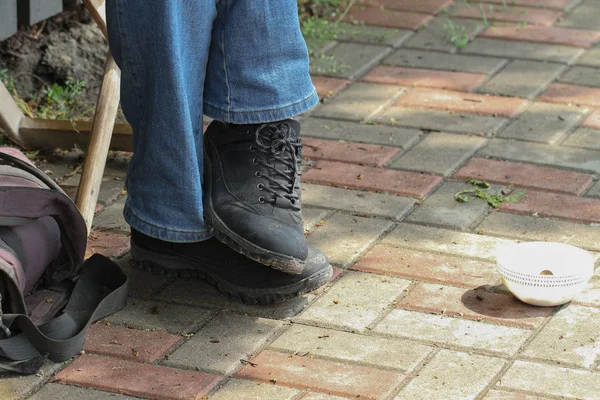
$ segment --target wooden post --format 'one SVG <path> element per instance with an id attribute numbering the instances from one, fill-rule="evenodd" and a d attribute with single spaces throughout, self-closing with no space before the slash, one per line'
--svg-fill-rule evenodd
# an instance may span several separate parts
<path id="1" fill-rule="evenodd" d="M 94 215 L 103 174 L 105 166 L 120 97 L 120 71 L 109 51 L 103 81 L 100 91 L 93 123 L 90 141 L 76 198 L 76 202 L 85 220 L 89 233 Z"/>
<path id="2" fill-rule="evenodd" d="M 24 146 L 23 141 L 19 134 L 19 126 L 24 117 L 23 113 L 13 99 L 11 95 L 0 80 L 0 125 L 5 131 L 9 139 L 19 145 Z"/>

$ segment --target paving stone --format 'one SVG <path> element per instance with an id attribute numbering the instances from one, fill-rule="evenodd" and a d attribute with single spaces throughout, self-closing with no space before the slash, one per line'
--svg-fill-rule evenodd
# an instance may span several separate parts
<path id="1" fill-rule="evenodd" d="M 96 390 L 87 388 L 83 388 L 55 383 L 51 383 L 45 385 L 42 389 L 35 393 L 29 400 L 63 400 L 67 399 L 90 400 L 115 400 L 115 398 L 122 400 L 135 400 L 138 398 L 120 394 L 114 395 L 116 394 Z"/>
<path id="2" fill-rule="evenodd" d="M 412 198 L 376 193 L 361 191 L 357 191 L 326 186 L 302 184 L 302 203 L 305 205 L 311 205 L 324 208 L 344 210 L 352 213 L 373 215 L 395 219 L 399 220 L 411 211 L 414 206 L 415 200 Z"/>
<path id="3" fill-rule="evenodd" d="M 426 135 L 424 139 L 394 161 L 389 167 L 392 168 L 417 171 L 448 176 L 478 149 L 486 144 L 486 140 L 479 137 L 471 137 L 469 136 L 437 132 Z"/>
<path id="4" fill-rule="evenodd" d="M 565 243 L 595 251 L 600 251 L 600 239 L 597 234 L 598 228 L 593 226 L 552 219 L 502 213 L 498 212 L 491 214 L 477 227 L 487 234 L 503 237 L 513 238 L 526 241 L 548 241 Z"/>
<path id="5" fill-rule="evenodd" d="M 263 318 L 278 319 L 285 319 L 295 316 L 307 306 L 308 300 L 312 295 L 302 296 L 282 303 L 271 305 L 262 305 L 259 307 L 255 305 L 248 305 L 232 300 L 212 286 L 200 280 L 176 280 L 163 291 L 157 298 L 162 301 L 207 308 L 241 313 Z"/>
<path id="6" fill-rule="evenodd" d="M 584 51 L 570 46 L 553 45 L 506 40 L 501 40 L 482 38 L 477 38 L 467 46 L 461 53 L 470 54 L 483 55 L 501 57 L 534 60 L 565 63 L 571 63 Z"/>
<path id="7" fill-rule="evenodd" d="M 511 0 L 510 5 L 526 6 L 531 7 L 539 7 L 557 9 L 561 10 L 570 8 L 579 2 L 579 0 L 545 0 L 543 3 L 538 0 Z M 504 5 L 506 0 L 482 0 L 481 3 L 490 3 Z"/>
<path id="8" fill-rule="evenodd" d="M 395 47 L 400 46 L 412 33 L 412 31 L 403 29 L 392 29 L 373 26 L 355 25 L 347 23 L 339 23 L 340 31 L 336 38 L 337 41 L 346 42 L 344 41 L 378 45 L 385 45 Z"/>
<path id="9" fill-rule="evenodd" d="M 397 50 L 381 62 L 385 65 L 400 66 L 414 68 L 421 68 L 437 70 L 453 71 L 489 75 L 499 70 L 507 61 L 500 58 L 472 56 L 457 54 L 448 54 L 436 52 L 402 48 Z"/>
<path id="10" fill-rule="evenodd" d="M 126 255 L 118 261 L 119 266 L 128 277 L 128 296 L 136 298 L 150 298 L 163 289 L 169 284 L 170 279 L 163 275 L 159 275 L 135 269 L 131 266 L 131 259 L 129 255 Z"/>
<path id="11" fill-rule="evenodd" d="M 327 219 L 325 223 L 308 236 L 307 240 L 309 244 L 313 245 L 326 254 L 332 264 L 345 268 L 349 265 L 381 235 L 392 226 L 392 222 L 380 220 L 373 218 L 367 218 L 336 213 L 331 217 Z"/>
<path id="12" fill-rule="evenodd" d="M 345 400 L 346 398 L 319 393 L 314 393 L 310 392 L 305 394 L 298 398 L 296 399 L 299 400 Z"/>
<path id="13" fill-rule="evenodd" d="M 503 130 L 499 136 L 504 137 L 551 144 L 556 144 L 565 137 L 567 133 L 580 123 L 584 116 L 586 111 L 572 106 L 538 102 L 533 104 L 523 113 Z"/>
<path id="14" fill-rule="evenodd" d="M 581 65 L 585 65 L 599 67 L 600 65 L 600 46 L 592 49 L 585 51 L 581 57 L 577 59 L 576 64 Z"/>
<path id="15" fill-rule="evenodd" d="M 469 37 L 473 37 L 483 29 L 483 25 L 478 21 L 466 19 L 452 18 L 437 18 L 425 28 L 420 30 L 414 35 L 406 41 L 403 47 L 450 52 L 455 52 L 458 48 L 450 41 L 451 24 L 455 25 L 455 29 L 459 29 L 461 34 L 467 35 Z"/>
<path id="16" fill-rule="evenodd" d="M 78 358 L 56 376 L 56 380 L 64 383 L 130 395 L 143 397 L 173 399 L 180 399 L 185 400 L 206 395 L 217 385 L 221 377 L 200 372 L 182 370 L 142 363 L 86 354 Z"/>
<path id="17" fill-rule="evenodd" d="M 349 80 L 333 78 L 329 77 L 311 75 L 312 82 L 316 89 L 318 95 L 321 100 L 328 99 L 332 97 L 338 92 L 345 88 L 350 82 Z"/>
<path id="18" fill-rule="evenodd" d="M 316 224 L 323 220 L 331 211 L 324 209 L 310 207 L 306 202 L 303 194 L 302 201 L 303 202 L 302 213 L 304 221 L 304 226 L 305 232 L 312 231 L 316 226 Z M 305 184 L 301 186 L 304 194 L 305 189 L 308 184 Z"/>
<path id="19" fill-rule="evenodd" d="M 354 270 L 394 276 L 409 279 L 423 280 L 428 282 L 445 283 L 452 285 L 470 287 L 500 283 L 500 279 L 497 274 L 495 264 L 479 260 L 468 259 L 436 253 L 425 252 L 402 248 L 396 248 L 385 245 L 376 245 L 351 268 Z"/>
<path id="20" fill-rule="evenodd" d="M 530 215 L 534 213 L 542 217 L 561 218 L 584 223 L 600 223 L 600 200 L 588 198 L 584 198 L 560 194 L 528 190 L 517 202 L 513 203 L 505 202 L 500 205 L 499 210 L 521 214 Z"/>
<path id="21" fill-rule="evenodd" d="M 405 90 L 397 86 L 362 83 L 356 83 L 342 93 L 329 103 L 319 108 L 315 111 L 314 115 L 327 118 L 335 118 L 353 121 L 360 121 L 365 120 L 391 102 Z"/>
<path id="22" fill-rule="evenodd" d="M 474 201 L 467 203 L 461 203 L 455 200 L 455 195 L 462 190 L 471 190 L 473 187 L 464 183 L 458 182 L 446 182 L 433 194 L 426 198 L 426 200 L 407 217 L 406 221 L 413 222 L 429 226 L 441 226 L 465 231 L 470 229 L 481 221 L 488 214 L 489 208 L 487 202 L 483 201 Z"/>
<path id="23" fill-rule="evenodd" d="M 527 395 L 521 393 L 496 390 L 492 389 L 483 398 L 483 400 L 542 400 L 542 398 L 537 396 L 533 396 Z"/>
<path id="24" fill-rule="evenodd" d="M 500 388 L 520 390 L 546 395 L 563 396 L 571 398 L 580 398 L 595 399 L 600 391 L 600 373 L 576 370 L 545 364 L 541 364 L 524 361 L 515 361 L 502 378 L 499 383 Z"/>
<path id="25" fill-rule="evenodd" d="M 594 130 L 581 128 L 572 133 L 563 143 L 563 145 L 568 146 L 584 148 L 595 150 L 600 150 L 600 130 Z"/>
<path id="26" fill-rule="evenodd" d="M 495 293 L 488 291 L 481 287 L 468 290 L 444 285 L 425 283 L 419 283 L 398 303 L 398 307 L 414 311 L 421 311 L 434 314 L 442 314 L 446 316 L 458 316 L 466 319 L 496 323 L 504 325 L 525 328 L 535 328 L 554 312 L 552 307 L 537 307 L 528 305 L 520 301 L 510 294 L 504 293 Z"/>
<path id="27" fill-rule="evenodd" d="M 594 173 L 600 173 L 600 152 L 596 151 L 580 149 L 552 146 L 544 144 L 511 141 L 500 139 L 492 139 L 486 147 L 479 151 L 480 155 L 500 158 L 512 161 L 526 162 L 543 165 L 567 168 Z"/>
<path id="28" fill-rule="evenodd" d="M 440 177 L 415 173 L 363 166 L 345 163 L 326 161 L 318 161 L 313 168 L 303 175 L 304 182 L 342 187 L 352 189 L 365 190 L 417 197 L 421 197 L 425 196 L 443 180 Z"/>
<path id="29" fill-rule="evenodd" d="M 314 118 L 310 118 L 303 121 L 302 126 L 302 136 L 317 137 L 333 140 L 342 140 L 393 146 L 407 148 L 413 145 L 421 136 L 421 131 L 415 129 L 369 124 L 359 124 L 351 122 L 332 120 Z"/>
<path id="30" fill-rule="evenodd" d="M 381 240 L 381 243 L 393 246 L 442 254 L 446 254 L 486 260 L 495 262 L 495 252 L 501 247 L 515 242 L 512 241 L 488 236 L 454 231 L 445 229 L 421 226 L 419 225 L 400 223 L 392 232 Z"/>
<path id="31" fill-rule="evenodd" d="M 393 66 L 377 66 L 364 76 L 362 81 L 367 82 L 392 85 L 429 87 L 436 88 L 440 88 L 467 92 L 473 90 L 484 82 L 487 76 L 482 74 L 477 74 L 426 69 L 409 68 Z"/>
<path id="32" fill-rule="evenodd" d="M 380 399 L 390 395 L 394 389 L 404 377 L 401 373 L 386 371 L 367 367 L 311 358 L 295 356 L 269 351 L 262 351 L 253 361 L 258 365 L 245 367 L 235 375 L 241 378 L 252 379 L 264 382 L 270 382 L 301 389 L 309 389 L 335 395 L 348 396 L 370 399 Z"/>
<path id="33" fill-rule="evenodd" d="M 592 187 L 586 194 L 587 197 L 595 197 L 600 198 L 600 181 L 597 181 Z"/>
<path id="34" fill-rule="evenodd" d="M 572 104 L 585 106 L 600 107 L 600 88 L 592 88 L 584 86 L 579 86 L 560 83 L 553 83 L 537 100 L 557 103 Z"/>
<path id="35" fill-rule="evenodd" d="M 98 323 L 91 326 L 84 348 L 87 353 L 93 353 L 128 359 L 141 362 L 151 363 L 159 359 L 170 350 L 169 349 L 182 339 L 181 336 L 172 335 L 162 332 L 153 332 L 117 326 L 110 326 L 104 323 Z"/>
<path id="36" fill-rule="evenodd" d="M 436 14 L 452 4 L 452 0 L 421 0 L 417 2 L 410 0 L 359 0 L 357 4 L 366 6 L 383 8 L 388 10 L 405 11 L 415 12 L 429 14 Z"/>
<path id="37" fill-rule="evenodd" d="M 22 375 L 6 371 L 0 372 L 0 398 L 10 400 L 20 400 L 26 397 L 36 390 L 50 377 L 60 369 L 62 365 L 58 363 L 47 361 L 40 369 L 37 374 L 29 375 Z"/>
<path id="38" fill-rule="evenodd" d="M 514 185 L 519 187 L 544 190 L 575 195 L 581 195 L 592 183 L 592 176 L 588 174 L 575 172 L 552 168 L 542 167 L 526 164 L 480 158 L 475 158 L 455 173 L 452 178 L 462 179 L 473 178 L 493 183 Z"/>
<path id="39" fill-rule="evenodd" d="M 395 300 L 410 284 L 408 280 L 355 272 L 347 272 L 322 296 L 317 300 L 298 317 L 295 322 L 315 324 L 326 327 L 347 329 L 356 332 L 364 331 L 369 325 L 375 321 L 384 310 L 392 304 Z M 377 292 L 377 296 L 372 295 Z"/>
<path id="40" fill-rule="evenodd" d="M 600 10 L 594 1 L 584 1 L 572 11 L 563 19 L 556 26 L 575 28 L 576 29 L 598 29 L 598 20 L 600 20 Z"/>
<path id="41" fill-rule="evenodd" d="M 600 280 L 592 278 L 592 279 L 582 291 L 572 300 L 571 304 L 581 305 L 593 307 L 600 307 Z"/>
<path id="42" fill-rule="evenodd" d="M 130 239 L 128 235 L 107 233 L 102 232 L 92 231 L 88 237 L 87 242 L 86 257 L 98 253 L 110 258 L 118 258 L 130 251 Z"/>
<path id="43" fill-rule="evenodd" d="M 104 319 L 111 324 L 162 332 L 166 332 L 174 334 L 182 334 L 194 331 L 200 326 L 204 324 L 214 313 L 203 309 L 174 304 L 155 301 L 148 301 L 136 299 L 129 299 L 126 307 L 122 310 Z"/>
<path id="44" fill-rule="evenodd" d="M 448 111 L 426 110 L 393 106 L 380 115 L 376 119 L 378 122 L 395 125 L 399 125 L 429 130 L 484 135 L 492 135 L 499 131 L 508 121 L 507 119 L 469 114 L 459 114 Z"/>
<path id="45" fill-rule="evenodd" d="M 600 130 L 600 111 L 594 111 L 585 119 L 581 125 L 581 127 L 592 129 Z"/>
<path id="46" fill-rule="evenodd" d="M 531 331 L 517 328 L 460 319 L 405 310 L 394 309 L 373 329 L 373 332 L 391 336 L 456 346 L 467 349 L 485 350 L 495 354 L 511 355 L 517 352 L 520 347 L 530 335 Z"/>
<path id="47" fill-rule="evenodd" d="M 270 349 L 296 354 L 307 353 L 314 356 L 343 361 L 355 362 L 364 365 L 406 371 L 414 369 L 433 349 L 415 342 L 354 334 L 329 329 L 319 328 L 296 324 L 292 326 L 274 342 L 270 345 Z"/>
<path id="48" fill-rule="evenodd" d="M 428 23 L 434 18 L 430 15 L 411 12 L 390 10 L 370 7 L 352 7 L 344 21 L 361 24 L 400 29 L 416 30 L 421 26 Z"/>
<path id="49" fill-rule="evenodd" d="M 510 7 L 484 6 L 469 5 L 457 7 L 453 13 L 454 17 L 473 18 L 481 20 L 485 18 L 488 22 L 508 22 L 523 23 L 542 26 L 551 26 L 562 14 L 562 12 L 555 10 L 530 8 L 510 5 Z"/>
<path id="50" fill-rule="evenodd" d="M 559 81 L 570 84 L 585 86 L 600 87 L 600 80 L 599 73 L 598 69 L 590 67 L 578 66 L 574 66 L 565 74 L 559 79 Z"/>
<path id="51" fill-rule="evenodd" d="M 600 32 L 596 31 L 551 27 L 529 26 L 492 26 L 481 34 L 480 37 L 504 39 L 522 41 L 544 43 L 562 45 L 585 48 L 591 47 L 594 43 L 600 39 Z"/>
<path id="52" fill-rule="evenodd" d="M 598 334 L 600 327 L 600 309 L 588 307 L 575 306 L 571 305 L 558 313 L 551 320 L 524 350 L 524 356 L 556 362 L 562 362 L 588 368 L 594 365 L 600 353 L 600 338 Z"/>
<path id="53" fill-rule="evenodd" d="M 510 118 L 514 117 L 524 110 L 528 102 L 521 99 L 459 92 L 428 88 L 413 88 L 396 103 L 400 106 L 433 109 L 458 112 L 505 117 Z"/>
<path id="54" fill-rule="evenodd" d="M 565 67 L 560 64 L 546 63 L 534 61 L 516 60 L 506 66 L 499 74 L 495 76 L 484 85 L 477 90 L 480 92 L 498 95 L 520 97 L 529 99 L 533 99 L 549 85 L 559 74 Z"/>
<path id="55" fill-rule="evenodd" d="M 278 400 L 291 400 L 296 398 L 300 392 L 298 390 L 277 385 L 270 382 L 268 383 L 237 379 L 230 379 L 229 381 L 210 396 L 210 399 L 219 400 L 227 400 L 252 399 L 259 400 L 263 399 Z"/>
<path id="56" fill-rule="evenodd" d="M 303 139 L 303 157 L 308 159 L 317 160 L 326 160 L 356 163 L 362 165 L 368 165 L 377 167 L 381 167 L 403 150 L 395 147 L 376 145 L 360 143 L 309 138 Z"/>
<path id="57" fill-rule="evenodd" d="M 311 73 L 333 76 L 338 78 L 353 79 L 362 75 L 380 61 L 390 51 L 389 47 L 354 43 L 341 43 L 324 53 L 333 58 L 338 66 L 333 72 L 329 61 L 323 66 L 318 59 L 311 64 Z"/>
<path id="58" fill-rule="evenodd" d="M 406 399 L 439 400 L 476 398 L 486 387 L 500 371 L 505 361 L 501 359 L 469 354 L 448 350 L 441 350 L 409 384 L 400 391 L 395 399 L 399 400 Z"/>
<path id="59" fill-rule="evenodd" d="M 93 228 L 97 230 L 108 230 L 118 232 L 130 233 L 130 228 L 123 216 L 123 211 L 126 199 L 125 195 L 109 206 L 103 209 L 102 212 L 94 217 Z"/>
<path id="60" fill-rule="evenodd" d="M 231 313 L 221 313 L 170 355 L 163 365 L 187 369 L 198 369 L 217 374 L 229 374 L 241 365 L 240 359 L 249 360 L 275 333 L 282 326 L 281 322 L 272 320 Z"/>

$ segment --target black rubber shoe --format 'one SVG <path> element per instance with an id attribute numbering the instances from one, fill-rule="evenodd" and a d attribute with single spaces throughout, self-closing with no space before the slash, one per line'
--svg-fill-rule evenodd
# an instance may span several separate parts
<path id="1" fill-rule="evenodd" d="M 278 303 L 301 295 L 319 288 L 330 280 L 333 272 L 327 257 L 317 250 L 309 247 L 308 254 L 302 274 L 294 275 L 275 270 L 248 258 L 238 253 L 214 238 L 202 242 L 190 243 L 171 243 L 152 238 L 132 229 L 131 236 L 131 257 L 135 268 L 175 277 L 204 279 L 232 297 L 247 304 L 267 304 Z"/>
<path id="2" fill-rule="evenodd" d="M 259 125 L 234 125 L 213 121 L 209 126 L 205 135 L 204 205 L 207 222 L 212 225 L 217 238 L 235 250 L 258 262 L 290 274 L 301 274 L 310 258 L 308 246 L 305 240 L 300 201 L 300 188 L 299 173 L 302 147 L 299 138 L 300 124 L 292 119 L 275 123 Z"/>

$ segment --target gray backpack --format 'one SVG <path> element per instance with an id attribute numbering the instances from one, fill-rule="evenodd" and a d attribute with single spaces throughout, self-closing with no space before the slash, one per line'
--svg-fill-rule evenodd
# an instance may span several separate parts
<path id="1" fill-rule="evenodd" d="M 47 358 L 58 362 L 67 360 L 81 351 L 90 324 L 123 308 L 127 300 L 127 278 L 116 263 L 97 253 L 84 262 L 87 232 L 83 218 L 73 202 L 55 182 L 38 169 L 19 150 L 0 146 L 0 370 L 6 370 L 27 374 L 36 373 Z"/>

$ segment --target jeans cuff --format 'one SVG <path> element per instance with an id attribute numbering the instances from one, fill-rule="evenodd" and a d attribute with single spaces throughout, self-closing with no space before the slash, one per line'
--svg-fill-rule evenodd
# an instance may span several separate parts
<path id="1" fill-rule="evenodd" d="M 159 226 L 148 222 L 138 216 L 129 206 L 125 205 L 123 215 L 126 222 L 134 229 L 148 236 L 161 240 L 169 242 L 186 243 L 198 242 L 210 239 L 213 235 L 210 229 L 206 228 L 195 231 L 179 231 L 171 228 Z"/>
<path id="2" fill-rule="evenodd" d="M 294 117 L 310 110 L 319 102 L 319 96 L 314 88 L 312 93 L 307 97 L 296 103 L 280 108 L 255 111 L 239 111 L 224 109 L 210 104 L 205 101 L 203 107 L 204 114 L 218 121 L 237 124 L 254 124 L 274 122 Z"/>

